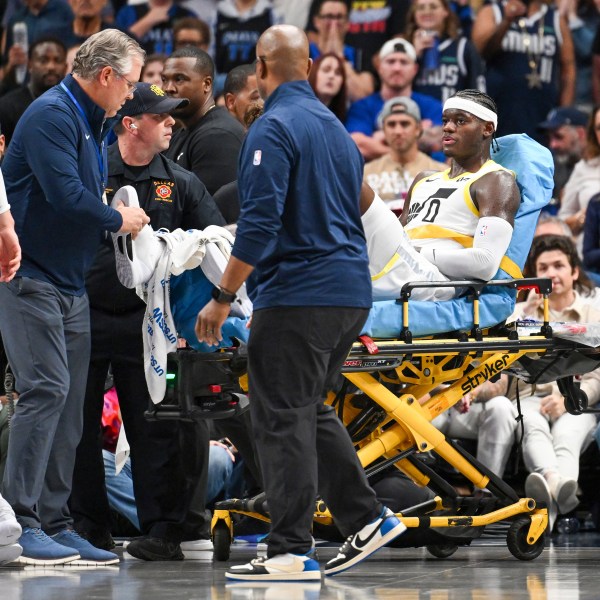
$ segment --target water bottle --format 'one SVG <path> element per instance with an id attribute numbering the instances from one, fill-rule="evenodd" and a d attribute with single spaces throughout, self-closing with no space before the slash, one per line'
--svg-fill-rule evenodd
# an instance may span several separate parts
<path id="1" fill-rule="evenodd" d="M 580 527 L 579 521 L 576 517 L 573 516 L 569 517 L 564 517 L 559 519 L 556 526 L 559 534 L 574 534 L 578 532 Z"/>
<path id="2" fill-rule="evenodd" d="M 423 62 L 423 66 L 426 71 L 431 71 L 436 70 L 439 66 L 440 62 L 439 43 L 439 37 L 433 32 L 428 32 L 433 39 L 433 43 L 431 47 L 424 50 Z"/>
<path id="3" fill-rule="evenodd" d="M 171 29 L 166 29 L 163 33 L 163 48 L 162 53 L 168 56 L 173 52 L 173 37 Z"/>
<path id="4" fill-rule="evenodd" d="M 13 26 L 13 44 L 20 46 L 27 55 L 28 50 L 28 31 L 25 22 L 16 22 Z M 27 73 L 27 64 L 22 65 L 17 65 L 15 68 L 15 72 L 16 82 L 20 85 L 24 83 Z"/>

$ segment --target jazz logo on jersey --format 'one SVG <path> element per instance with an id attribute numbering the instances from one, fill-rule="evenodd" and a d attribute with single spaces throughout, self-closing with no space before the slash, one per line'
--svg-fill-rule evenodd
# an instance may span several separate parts
<path id="1" fill-rule="evenodd" d="M 262 151 L 260 150 L 256 150 L 254 154 L 253 163 L 254 166 L 259 166 L 261 163 L 262 155 Z"/>

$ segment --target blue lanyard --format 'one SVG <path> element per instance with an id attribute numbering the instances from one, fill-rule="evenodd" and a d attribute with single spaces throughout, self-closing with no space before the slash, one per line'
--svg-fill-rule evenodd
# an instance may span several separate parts
<path id="1" fill-rule="evenodd" d="M 93 143 L 97 156 L 99 169 L 102 179 L 102 187 L 101 194 L 103 192 L 107 182 L 108 174 L 106 169 L 107 163 L 104 156 L 105 154 L 105 144 L 103 139 L 100 148 L 96 145 L 94 138 Z M 85 113 L 80 104 L 69 89 L 61 81 L 60 85 L 78 110 L 90 134 L 93 138 L 93 132 Z"/>

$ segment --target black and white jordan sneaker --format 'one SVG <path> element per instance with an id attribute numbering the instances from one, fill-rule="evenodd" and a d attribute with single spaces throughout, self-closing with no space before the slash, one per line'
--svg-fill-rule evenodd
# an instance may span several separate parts
<path id="1" fill-rule="evenodd" d="M 340 549 L 336 557 L 326 563 L 324 574 L 330 576 L 344 571 L 357 564 L 406 531 L 406 527 L 389 508 L 384 508 L 380 516 L 356 533 L 348 537 Z"/>
<path id="2" fill-rule="evenodd" d="M 297 581 L 313 581 L 321 579 L 319 564 L 313 557 L 315 553 L 311 550 L 308 554 L 302 555 L 287 553 L 274 556 L 270 558 L 262 557 L 254 559 L 247 564 L 230 567 L 225 575 L 228 580 L 251 581 L 269 581 L 274 582 Z"/>

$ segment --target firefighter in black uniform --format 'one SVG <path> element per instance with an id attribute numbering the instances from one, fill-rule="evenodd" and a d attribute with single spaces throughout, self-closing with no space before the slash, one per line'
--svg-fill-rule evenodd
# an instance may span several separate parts
<path id="1" fill-rule="evenodd" d="M 78 449 L 70 504 L 76 529 L 98 547 L 108 548 L 114 545 L 111 535 L 111 518 L 104 480 L 101 434 L 104 384 L 111 365 L 131 453 L 135 495 L 143 537 L 133 541 L 127 549 L 134 556 L 148 560 L 179 560 L 183 558 L 180 542 L 205 537 L 208 525 L 204 520 L 203 506 L 194 506 L 195 522 L 187 516 L 196 479 L 207 477 L 209 437 L 207 424 L 191 424 L 168 421 L 148 422 L 143 415 L 149 401 L 143 366 L 142 326 L 145 305 L 135 292 L 122 286 L 117 279 L 112 241 L 109 235 L 88 274 L 86 285 L 90 301 L 92 348 L 85 402 L 83 435 Z M 149 215 L 153 229 L 203 229 L 209 225 L 224 225 L 225 221 L 203 183 L 193 174 L 163 156 L 161 152 L 169 146 L 174 121 L 169 113 L 188 104 L 186 99 L 170 98 L 156 85 L 139 83 L 133 98 L 120 109 L 122 120 L 116 128 L 118 141 L 109 148 L 107 200 L 122 186 L 131 184 L 137 191 L 140 205 Z M 180 451 L 181 443 L 185 443 L 185 451 Z"/>

